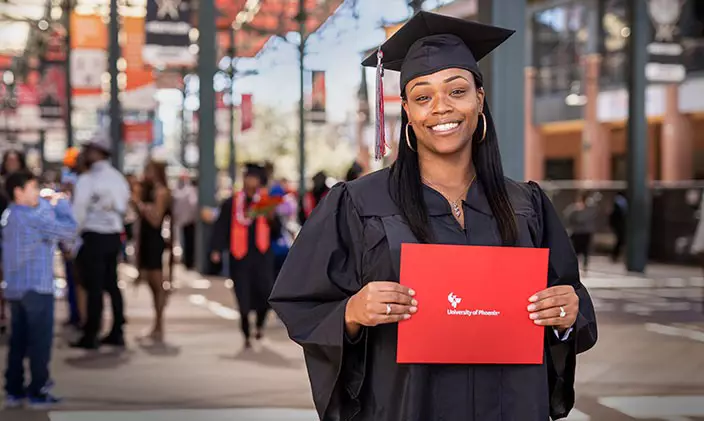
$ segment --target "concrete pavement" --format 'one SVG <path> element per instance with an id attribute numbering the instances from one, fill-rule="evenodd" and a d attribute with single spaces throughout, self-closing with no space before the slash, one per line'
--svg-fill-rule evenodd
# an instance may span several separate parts
<path id="1" fill-rule="evenodd" d="M 176 278 L 178 290 L 173 294 L 167 312 L 167 345 L 158 347 L 135 338 L 148 329 L 151 321 L 151 299 L 145 286 L 135 289 L 126 281 L 124 291 L 129 323 L 127 327 L 129 345 L 126 351 L 104 349 L 98 352 L 73 351 L 65 345 L 72 333 L 64 332 L 57 336 L 52 370 L 57 383 L 56 392 L 67 400 L 52 412 L 18 411 L 0 411 L 1 421 L 69 421 L 242 420 L 315 420 L 305 368 L 299 348 L 288 340 L 282 325 L 272 316 L 266 339 L 252 351 L 242 352 L 242 341 L 237 327 L 239 313 L 233 309 L 234 298 L 228 281 L 220 278 L 204 279 L 197 274 L 178 271 Z M 666 420 L 687 421 L 704 420 L 704 341 L 696 332 L 704 332 L 704 318 L 699 308 L 702 288 L 694 286 L 700 278 L 697 269 L 679 268 L 643 277 L 618 272 L 619 267 L 600 262 L 583 278 L 594 298 L 600 324 L 598 345 L 579 359 L 577 408 L 569 420 L 594 421 Z M 128 267 L 122 267 L 122 278 L 127 281 L 135 271 Z M 58 318 L 62 321 L 65 306 L 60 302 Z M 680 282 L 664 281 L 672 278 L 682 278 Z M 637 286 L 637 279 L 644 281 L 646 286 Z"/>

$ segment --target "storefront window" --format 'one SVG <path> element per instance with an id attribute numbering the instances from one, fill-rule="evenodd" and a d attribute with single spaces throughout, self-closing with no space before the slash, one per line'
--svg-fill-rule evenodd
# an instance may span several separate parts
<path id="1" fill-rule="evenodd" d="M 534 46 L 533 44 L 534 62 L 537 71 L 536 86 L 538 95 L 562 92 L 578 89 L 582 78 L 581 58 L 586 52 L 586 47 L 588 39 L 587 16 L 587 5 L 578 0 L 573 3 L 535 12 L 532 19 Z"/>

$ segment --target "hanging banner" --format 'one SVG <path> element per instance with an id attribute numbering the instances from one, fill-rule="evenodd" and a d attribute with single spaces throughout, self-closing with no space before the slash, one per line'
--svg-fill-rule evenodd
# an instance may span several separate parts
<path id="1" fill-rule="evenodd" d="M 686 77 L 686 69 L 683 63 L 683 50 L 680 25 L 680 19 L 685 8 L 686 0 L 646 0 L 653 29 L 653 37 L 647 48 L 649 58 L 645 68 L 646 77 L 650 82 L 659 83 L 682 83 Z"/>
<path id="2" fill-rule="evenodd" d="M 253 109 L 252 94 L 242 94 L 241 109 L 241 121 L 242 119 L 241 131 L 244 132 L 252 128 L 253 126 Z"/>
<path id="3" fill-rule="evenodd" d="M 309 116 L 310 121 L 317 123 L 326 123 L 326 96 L 325 73 L 324 71 L 312 71 L 312 83 L 311 106 Z"/>
<path id="4" fill-rule="evenodd" d="M 66 74 L 62 64 L 52 63 L 43 63 L 41 70 L 41 78 L 38 91 L 41 116 L 44 119 L 59 119 L 63 117 L 66 100 L 65 83 Z"/>
<path id="5" fill-rule="evenodd" d="M 147 0 L 147 11 L 145 27 L 146 37 L 146 44 L 143 49 L 142 56 L 145 63 L 155 67 L 186 67 L 195 66 L 196 58 L 189 50 L 190 43 L 189 33 L 192 29 L 191 22 L 191 0 Z"/>
<path id="6" fill-rule="evenodd" d="M 102 75 L 107 72 L 107 52 L 108 44 L 107 29 L 100 16 L 96 15 L 78 15 L 74 13 L 71 17 L 71 47 L 72 51 L 70 60 L 72 92 L 75 97 L 92 96 L 96 97 L 102 95 Z"/>

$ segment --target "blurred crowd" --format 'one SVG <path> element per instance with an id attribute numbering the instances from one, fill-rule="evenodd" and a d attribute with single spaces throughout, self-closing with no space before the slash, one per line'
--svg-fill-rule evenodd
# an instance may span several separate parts
<path id="1" fill-rule="evenodd" d="M 102 346 L 125 347 L 124 325 L 127 321 L 118 272 L 120 263 L 133 265 L 139 271 L 135 283 L 147 285 L 153 298 L 154 315 L 152 328 L 137 339 L 163 345 L 165 336 L 164 311 L 173 288 L 173 270 L 177 260 L 189 272 L 196 269 L 196 227 L 199 221 L 211 227 L 206 272 L 225 276 L 232 280 L 239 311 L 244 315 L 256 313 L 256 328 L 253 333 L 247 316 L 240 319 L 246 347 L 250 347 L 253 339 L 262 339 L 269 306 L 267 301 L 275 279 L 300 228 L 336 181 L 322 171 L 312 178 L 311 188 L 302 198 L 286 179 L 276 178 L 272 162 L 246 164 L 240 188 L 231 187 L 217 208 L 198 208 L 198 180 L 185 173 L 173 180 L 168 177 L 166 163 L 149 160 L 139 174 L 123 174 L 111 165 L 111 145 L 108 137 L 100 133 L 80 148 L 68 148 L 59 177 L 31 172 L 21 151 L 11 150 L 4 154 L 0 171 L 0 262 L 0 335 L 10 331 L 7 369 L 5 375 L 6 406 L 50 405 L 60 401 L 50 392 L 54 384 L 49 372 L 54 326 L 57 261 L 63 266 L 68 319 L 61 322 L 73 333 L 72 349 L 95 350 Z M 106 294 L 109 298 L 112 315 L 110 329 L 103 330 L 103 305 Z M 344 178 L 350 182 L 362 175 L 362 168 L 355 162 Z M 24 360 L 29 360 L 29 377 L 24 374 Z"/>

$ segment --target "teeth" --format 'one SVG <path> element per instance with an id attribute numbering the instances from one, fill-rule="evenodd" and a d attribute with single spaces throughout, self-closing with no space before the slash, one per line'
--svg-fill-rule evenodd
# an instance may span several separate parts
<path id="1" fill-rule="evenodd" d="M 431 129 L 434 131 L 439 132 L 443 132 L 451 130 L 457 127 L 458 127 L 459 123 L 455 122 L 451 123 L 447 123 L 434 126 Z"/>

